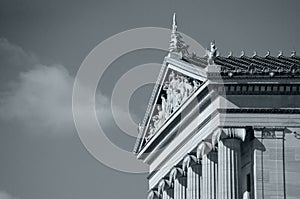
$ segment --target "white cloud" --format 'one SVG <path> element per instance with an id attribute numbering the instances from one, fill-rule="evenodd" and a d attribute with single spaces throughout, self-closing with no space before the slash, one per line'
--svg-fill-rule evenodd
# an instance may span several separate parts
<path id="1" fill-rule="evenodd" d="M 28 59 L 26 63 L 32 63 L 27 71 L 19 72 L 18 78 L 13 81 L 8 92 L 0 92 L 0 119 L 8 124 L 21 125 L 20 131 L 43 134 L 65 134 L 69 132 L 74 132 L 74 126 L 72 112 L 72 91 L 74 79 L 69 73 L 65 67 L 61 65 L 54 65 L 48 66 L 40 64 L 33 64 L 31 56 L 27 56 Z M 100 94 L 97 97 L 97 113 L 106 123 L 111 121 L 107 117 L 110 108 L 108 98 Z M 9 43 L 5 41 L 6 43 L 5 48 L 9 49 L 13 48 L 19 50 L 11 50 L 10 53 L 22 54 L 25 61 L 27 53 L 12 44 L 9 48 Z M 7 55 L 14 58 L 14 55 Z M 0 43 L 0 55 L 1 53 L 1 45 Z M 13 61 L 9 64 L 13 65 Z"/>
<path id="2" fill-rule="evenodd" d="M 15 83 L 10 92 L 6 93 L 1 100 L 0 113 L 1 118 L 13 122 L 20 123 L 27 128 L 35 132 L 43 131 L 60 132 L 69 131 L 72 126 L 71 101 L 71 96 L 73 79 L 65 68 L 59 65 L 53 66 L 36 65 L 31 71 L 20 73 L 19 80 Z"/>
<path id="3" fill-rule="evenodd" d="M 14 197 L 6 192 L 7 191 L 1 191 L 0 189 L 0 199 L 16 199 L 18 198 Z"/>

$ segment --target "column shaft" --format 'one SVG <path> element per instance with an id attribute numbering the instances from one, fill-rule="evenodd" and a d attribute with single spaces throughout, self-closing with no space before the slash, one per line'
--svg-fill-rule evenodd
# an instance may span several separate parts
<path id="1" fill-rule="evenodd" d="M 206 155 L 203 156 L 202 161 L 202 166 L 203 186 L 203 198 L 206 199 L 217 199 L 217 187 L 218 167 L 218 156 L 216 151 L 212 151 Z"/>
<path id="2" fill-rule="evenodd" d="M 169 188 L 165 190 L 164 190 L 162 195 L 162 199 L 174 199 L 174 192 L 173 188 Z"/>
<path id="3" fill-rule="evenodd" d="M 218 149 L 219 153 L 218 158 L 219 165 L 218 170 L 219 176 L 218 185 L 219 191 L 218 196 L 219 194 L 219 199 L 239 199 L 240 197 L 240 176 L 241 148 L 241 140 L 236 138 L 229 138 L 219 141 L 218 145 Z"/>
<path id="4" fill-rule="evenodd" d="M 201 198 L 202 182 L 202 168 L 201 164 L 194 164 L 189 167 L 187 171 L 187 199 L 199 199 Z"/>
<path id="5" fill-rule="evenodd" d="M 186 199 L 186 196 L 187 178 L 183 176 L 176 178 L 174 182 L 174 199 Z"/>

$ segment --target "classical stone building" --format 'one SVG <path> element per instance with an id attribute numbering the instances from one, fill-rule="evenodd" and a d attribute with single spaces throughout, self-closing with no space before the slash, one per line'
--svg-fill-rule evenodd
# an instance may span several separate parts
<path id="1" fill-rule="evenodd" d="M 214 41 L 203 58 L 189 53 L 188 48 L 177 31 L 176 21 L 174 15 L 169 54 L 165 57 L 144 118 L 139 128 L 139 134 L 134 151 L 138 158 L 150 166 L 148 199 L 242 199 L 246 198 L 257 199 L 293 199 L 300 198 L 300 59 L 294 51 L 291 56 L 286 56 L 281 53 L 277 56 L 273 56 L 268 53 L 264 56 L 257 55 L 247 56 L 243 53 L 239 56 L 229 55 L 225 57 L 218 54 Z"/>

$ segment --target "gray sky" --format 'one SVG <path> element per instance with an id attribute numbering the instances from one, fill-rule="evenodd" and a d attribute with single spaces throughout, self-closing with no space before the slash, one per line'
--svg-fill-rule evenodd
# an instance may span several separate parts
<path id="1" fill-rule="evenodd" d="M 215 40 L 222 55 L 227 55 L 230 50 L 237 56 L 243 50 L 252 56 L 254 50 L 264 56 L 268 50 L 276 56 L 281 49 L 287 55 L 293 50 L 299 51 L 300 41 L 298 36 L 300 32 L 299 20 L 300 16 L 298 0 L 236 1 L 143 1 L 139 0 L 81 1 L 61 0 L 57 1 L 35 0 L 22 1 L 12 0 L 0 0 L 0 127 L 0 199 L 18 198 L 23 199 L 54 199 L 105 198 L 109 199 L 120 198 L 145 198 L 147 190 L 146 174 L 129 174 L 116 171 L 105 166 L 94 159 L 86 150 L 79 140 L 72 121 L 71 104 L 71 95 L 74 78 L 81 63 L 86 56 L 98 43 L 115 34 L 133 28 L 149 26 L 170 28 L 172 13 L 176 10 L 179 30 L 193 38 L 206 48 L 211 40 Z M 99 85 L 99 98 L 104 99 L 97 106 L 101 108 L 107 107 L 114 84 L 125 72 L 137 65 L 152 62 L 160 63 L 165 55 L 163 51 L 151 50 L 143 50 L 130 53 L 120 58 L 109 67 Z M 133 147 L 134 139 L 121 132 L 113 121 L 109 110 L 105 109 L 108 113 L 102 122 L 111 140 L 122 148 L 130 151 Z M 143 116 L 152 86 L 145 86 L 135 93 L 130 104 L 131 112 L 136 121 Z"/>

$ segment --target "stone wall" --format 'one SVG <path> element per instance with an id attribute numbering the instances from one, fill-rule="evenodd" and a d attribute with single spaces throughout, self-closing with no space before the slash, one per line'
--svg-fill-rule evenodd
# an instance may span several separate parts
<path id="1" fill-rule="evenodd" d="M 285 169 L 286 191 L 286 198 L 289 199 L 299 199 L 300 197 L 300 140 L 298 136 L 292 132 L 293 133 L 285 134 L 284 152 L 285 156 L 284 155 Z"/>
<path id="2" fill-rule="evenodd" d="M 300 181 L 300 141 L 293 132 L 276 131 L 268 130 L 262 131 L 256 134 L 256 141 L 254 153 L 254 174 L 255 198 L 260 199 L 299 199 Z"/>

